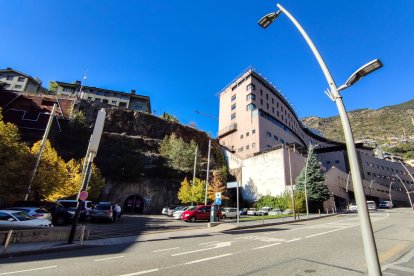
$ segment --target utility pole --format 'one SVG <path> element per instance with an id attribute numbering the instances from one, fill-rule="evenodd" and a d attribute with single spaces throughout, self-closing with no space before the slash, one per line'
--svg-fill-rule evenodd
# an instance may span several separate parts
<path id="1" fill-rule="evenodd" d="M 207 168 L 206 179 L 205 196 L 205 205 L 207 205 L 207 194 L 209 181 L 209 177 L 210 161 L 211 145 L 211 139 L 209 139 L 208 150 L 208 159 Z"/>
<path id="2" fill-rule="evenodd" d="M 292 174 L 291 161 L 290 152 L 290 148 L 291 147 L 287 146 L 288 154 L 289 170 L 290 178 L 290 182 L 292 197 L 292 209 L 294 216 L 295 221 L 296 219 L 296 215 L 294 194 L 293 183 Z"/>
<path id="3" fill-rule="evenodd" d="M 54 104 L 51 112 L 50 115 L 45 131 L 37 157 L 34 169 L 30 178 L 29 183 L 28 189 L 24 200 L 27 201 L 30 193 L 31 191 L 31 187 L 36 174 L 40 162 L 41 156 L 45 146 L 47 139 L 53 120 L 57 105 L 55 104 Z"/>

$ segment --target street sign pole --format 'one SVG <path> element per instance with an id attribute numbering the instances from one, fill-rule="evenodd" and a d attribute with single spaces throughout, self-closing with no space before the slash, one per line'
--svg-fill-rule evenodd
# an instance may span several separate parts
<path id="1" fill-rule="evenodd" d="M 237 200 L 236 198 L 237 202 L 237 227 L 239 227 L 240 216 L 239 203 L 239 184 L 238 182 L 236 188 L 237 198 L 236 196 Z"/>

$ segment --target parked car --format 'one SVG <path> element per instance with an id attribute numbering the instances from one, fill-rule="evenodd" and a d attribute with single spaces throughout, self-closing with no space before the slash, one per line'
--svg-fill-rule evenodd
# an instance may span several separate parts
<path id="1" fill-rule="evenodd" d="M 255 216 L 259 213 L 258 212 L 256 208 L 249 208 L 247 211 L 247 215 L 251 216 Z"/>
<path id="2" fill-rule="evenodd" d="M 293 214 L 293 211 L 290 209 L 286 209 L 281 213 L 286 214 Z"/>
<path id="3" fill-rule="evenodd" d="M 248 208 L 242 208 L 244 209 L 240 209 L 240 215 L 247 215 L 247 212 Z"/>
<path id="4" fill-rule="evenodd" d="M 162 214 L 164 215 L 168 215 L 169 211 L 175 209 L 177 207 L 179 207 L 179 205 L 171 205 L 164 207 L 162 210 Z"/>
<path id="5" fill-rule="evenodd" d="M 84 220 L 90 216 L 91 214 L 93 203 L 90 201 L 86 201 L 80 201 L 81 207 L 81 211 L 79 217 L 80 220 Z M 71 214 L 74 215 L 76 211 L 76 209 L 78 202 L 77 200 L 57 200 L 57 203 L 61 204 L 66 207 Z"/>
<path id="6" fill-rule="evenodd" d="M 223 209 L 222 207 L 222 217 L 223 219 L 230 218 L 237 218 L 237 208 L 224 207 Z"/>
<path id="7" fill-rule="evenodd" d="M 167 212 L 167 216 L 168 216 L 172 217 L 174 212 L 177 211 L 181 210 L 185 208 L 185 206 L 178 206 L 172 209 L 168 208 Z"/>
<path id="8" fill-rule="evenodd" d="M 19 207 L 37 207 L 46 209 L 47 211 L 51 213 L 52 219 L 52 224 L 56 226 L 61 225 L 70 224 L 72 221 L 73 214 L 71 214 L 67 208 L 60 204 L 56 202 L 44 201 L 16 201 L 15 203 L 14 201 L 14 206 Z"/>
<path id="9" fill-rule="evenodd" d="M 350 211 L 354 211 L 352 212 L 357 211 L 358 211 L 357 205 L 354 203 L 350 203 L 348 206 L 348 210 Z"/>
<path id="10" fill-rule="evenodd" d="M 199 205 L 192 209 L 188 209 L 188 210 L 183 212 L 181 216 L 181 220 L 194 222 L 197 220 L 210 220 L 211 206 L 212 205 Z M 217 213 L 217 216 L 218 220 L 222 218 L 222 213 L 220 209 L 219 209 Z"/>
<path id="11" fill-rule="evenodd" d="M 380 207 L 378 208 L 391 208 L 389 209 L 393 208 L 393 204 L 392 201 L 381 201 L 378 206 Z"/>
<path id="12" fill-rule="evenodd" d="M 377 207 L 375 202 L 373 201 L 366 201 L 368 210 L 370 211 L 374 211 L 377 210 Z"/>
<path id="13" fill-rule="evenodd" d="M 0 229 L 17 229 L 34 228 L 51 227 L 53 226 L 50 220 L 45 219 L 41 219 L 35 218 L 22 211 L 16 210 L 0 210 Z"/>
<path id="14" fill-rule="evenodd" d="M 258 215 L 268 215 L 269 213 L 273 208 L 271 207 L 263 207 L 258 211 Z"/>
<path id="15" fill-rule="evenodd" d="M 280 209 L 276 208 L 274 209 L 272 209 L 269 213 L 269 215 L 277 215 L 282 214 L 282 211 Z"/>
<path id="16" fill-rule="evenodd" d="M 35 218 L 44 219 L 48 219 L 50 222 L 52 219 L 52 214 L 47 210 L 43 208 L 37 207 L 10 207 L 12 208 L 7 208 L 7 210 L 13 210 L 22 211 Z"/>
<path id="17" fill-rule="evenodd" d="M 102 221 L 114 222 L 114 205 L 110 203 L 98 203 L 92 211 L 91 213 L 90 220 L 91 222 Z"/>
<path id="18" fill-rule="evenodd" d="M 182 213 L 190 209 L 191 208 L 195 208 L 195 206 L 185 206 L 185 207 L 179 210 L 173 212 L 173 218 L 178 220 L 182 219 L 181 218 Z"/>

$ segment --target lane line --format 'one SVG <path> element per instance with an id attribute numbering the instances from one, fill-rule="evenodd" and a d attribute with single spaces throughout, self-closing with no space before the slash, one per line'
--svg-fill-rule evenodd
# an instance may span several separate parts
<path id="1" fill-rule="evenodd" d="M 226 254 L 217 256 L 215 256 L 211 257 L 197 260 L 185 263 L 183 264 L 186 265 L 202 262 L 211 260 L 224 257 L 234 255 L 231 253 Z"/>
<path id="2" fill-rule="evenodd" d="M 307 236 L 304 237 L 306 238 L 310 238 L 326 234 L 333 232 L 339 231 L 350 227 L 345 227 L 343 228 L 337 229 L 329 231 L 323 232 L 320 233 Z"/>
<path id="3" fill-rule="evenodd" d="M 220 241 L 211 241 L 213 242 L 208 242 L 197 244 L 200 245 L 204 245 L 212 243 L 217 243 Z"/>
<path id="4" fill-rule="evenodd" d="M 390 269 L 394 269 L 410 273 L 414 273 L 414 269 L 406 267 L 395 265 L 394 265 L 390 267 Z"/>
<path id="5" fill-rule="evenodd" d="M 16 271 L 1 273 L 0 274 L 1 275 L 7 275 L 21 273 L 35 271 L 39 270 L 43 270 L 52 268 L 56 268 L 58 266 L 56 265 L 53 266 L 43 267 L 31 269 Z"/>
<path id="6" fill-rule="evenodd" d="M 93 260 L 96 262 L 110 260 L 115 259 L 122 258 L 124 257 L 122 254 L 121 256 L 110 257 L 106 258 L 98 259 Z"/>
<path id="7" fill-rule="evenodd" d="M 291 240 L 285 241 L 285 243 L 288 243 L 300 240 L 303 238 L 296 238 Z"/>
<path id="8" fill-rule="evenodd" d="M 171 255 L 171 256 L 175 257 L 173 256 L 177 256 L 184 255 L 194 253 L 204 251 L 215 249 L 216 249 L 214 246 L 213 248 L 209 248 L 196 250 L 184 252 Z"/>
<path id="9" fill-rule="evenodd" d="M 155 272 L 160 270 L 157 268 L 155 269 L 154 269 L 143 271 L 132 273 L 119 275 L 122 276 L 130 276 L 139 275 Z"/>
<path id="10" fill-rule="evenodd" d="M 179 247 L 172 247 L 174 248 L 170 248 L 158 250 L 152 251 L 153 253 L 167 251 L 172 250 L 179 249 Z"/>
<path id="11" fill-rule="evenodd" d="M 275 244 L 271 244 L 259 247 L 253 248 L 250 250 L 256 250 L 265 248 L 273 246 L 279 245 L 282 243 L 273 243 Z"/>

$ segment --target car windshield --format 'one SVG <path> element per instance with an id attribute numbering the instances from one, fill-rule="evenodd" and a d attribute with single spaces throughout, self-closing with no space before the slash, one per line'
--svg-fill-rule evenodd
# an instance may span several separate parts
<path id="1" fill-rule="evenodd" d="M 16 212 L 11 214 L 18 219 L 20 221 L 22 221 L 33 220 L 34 218 L 24 212 Z"/>

